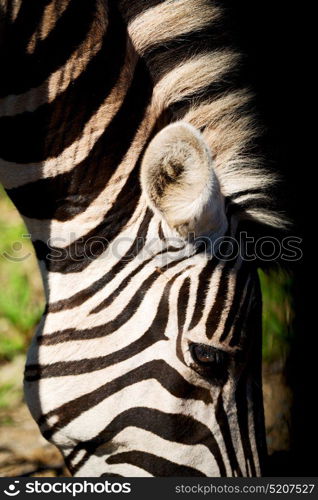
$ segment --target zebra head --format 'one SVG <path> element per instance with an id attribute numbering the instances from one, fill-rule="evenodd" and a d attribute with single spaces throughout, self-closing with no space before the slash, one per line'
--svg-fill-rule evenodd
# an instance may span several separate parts
<path id="1" fill-rule="evenodd" d="M 25 371 L 25 396 L 30 409 L 44 436 L 60 448 L 72 474 L 79 476 L 121 475 L 126 476 L 241 476 L 262 474 L 265 449 L 261 383 L 261 301 L 255 263 L 245 258 L 241 243 L 236 253 L 231 251 L 247 218 L 273 226 L 279 225 L 279 217 L 269 210 L 266 189 L 271 185 L 272 175 L 260 169 L 254 148 L 260 132 L 255 124 L 251 92 L 241 77 L 241 57 L 224 29 L 222 10 L 218 2 L 207 0 L 151 1 L 57 0 L 34 2 L 1 0 L 0 5 L 6 48 L 2 63 L 0 122 L 1 131 L 0 160 L 1 181 L 28 226 L 41 268 L 48 304 L 29 351 Z"/>
<path id="2" fill-rule="evenodd" d="M 220 245 L 227 246 L 229 237 L 237 237 L 237 223 L 225 206 L 217 174 L 214 169 L 212 155 L 204 138 L 196 128 L 184 122 L 177 122 L 167 126 L 155 136 L 146 150 L 141 167 L 141 183 L 147 203 L 158 217 L 166 235 L 179 234 L 180 240 L 197 241 L 185 262 L 185 268 L 168 273 L 152 328 L 161 331 L 167 342 L 167 348 L 156 362 L 155 374 L 151 371 L 147 377 L 153 377 L 153 392 L 161 390 L 151 420 L 157 421 L 162 434 L 171 441 L 171 456 L 163 442 L 160 454 L 153 458 L 158 467 L 171 467 L 170 474 L 209 475 L 250 475 L 261 474 L 265 449 L 260 367 L 261 325 L 261 298 L 256 268 L 244 261 L 244 248 L 236 254 L 223 255 Z M 160 462 L 159 457 L 164 449 L 166 464 Z M 155 448 L 149 438 L 150 458 Z M 166 412 L 161 411 L 170 397 Z M 178 260 L 178 256 L 171 259 L 170 264 Z M 188 446 L 194 447 L 188 455 Z"/>
<path id="3" fill-rule="evenodd" d="M 238 225 L 224 201 L 211 153 L 202 135 L 189 124 L 179 122 L 163 128 L 149 144 L 144 154 L 141 169 L 142 192 L 136 217 L 114 241 L 124 240 L 121 255 L 113 255 L 105 262 L 108 272 L 99 264 L 96 269 L 100 278 L 64 300 L 49 303 L 47 317 L 30 350 L 26 373 L 26 391 L 31 409 L 45 436 L 59 446 L 72 473 L 80 476 L 108 474 L 115 475 L 235 476 L 260 475 L 265 451 L 260 367 L 261 303 L 256 270 L 239 254 L 226 259 L 221 250 L 223 237 L 236 237 Z M 39 394 L 40 406 L 34 403 L 34 393 Z"/>

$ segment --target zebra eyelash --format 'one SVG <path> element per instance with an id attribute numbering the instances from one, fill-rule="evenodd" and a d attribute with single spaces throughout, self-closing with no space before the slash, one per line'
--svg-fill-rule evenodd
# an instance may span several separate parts
<path id="1" fill-rule="evenodd" d="M 209 363 L 224 364 L 225 360 L 228 355 L 225 351 L 206 344 L 200 343 L 191 343 L 189 347 L 192 355 L 199 364 L 207 364 Z"/>
<path id="2" fill-rule="evenodd" d="M 189 345 L 189 351 L 193 362 L 190 366 L 204 378 L 205 378 L 217 385 L 224 385 L 228 378 L 230 361 L 230 354 L 222 350 L 206 344 L 192 342 Z"/>

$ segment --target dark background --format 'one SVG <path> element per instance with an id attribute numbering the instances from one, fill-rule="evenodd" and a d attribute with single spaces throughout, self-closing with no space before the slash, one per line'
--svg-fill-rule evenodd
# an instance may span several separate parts
<path id="1" fill-rule="evenodd" d="M 247 54 L 247 70 L 246 79 L 254 88 L 257 98 L 257 107 L 267 131 L 263 145 L 267 154 L 268 165 L 283 175 L 283 180 L 277 193 L 281 205 L 295 223 L 290 233 L 303 237 L 305 233 L 305 222 L 308 218 L 308 188 L 317 182 L 310 170 L 317 168 L 313 163 L 306 163 L 305 151 L 309 150 L 308 143 L 307 130 L 314 127 L 314 123 L 307 118 L 314 113 L 311 108 L 315 94 L 311 94 L 306 81 L 315 80 L 315 57 L 310 58 L 310 65 L 306 59 L 309 48 L 309 44 L 305 35 L 309 30 L 309 20 L 316 17 L 308 8 L 308 2 L 293 4 L 284 0 L 218 0 L 229 12 L 229 32 L 233 38 L 233 45 L 239 45 L 243 54 Z M 318 476 L 317 413 L 318 394 L 316 373 L 318 364 L 316 344 L 317 328 L 315 323 L 309 324 L 308 318 L 309 310 L 315 315 L 317 307 L 314 303 L 312 307 L 307 306 L 306 294 L 314 297 L 316 282 L 313 277 L 315 255 L 305 264 L 305 260 L 291 266 L 293 278 L 293 289 L 295 318 L 293 327 L 294 336 L 285 369 L 285 375 L 294 395 L 292 412 L 291 427 L 292 446 L 290 451 L 276 452 L 272 455 L 268 465 L 267 476 Z M 309 111 L 306 121 L 303 111 L 306 107 Z M 307 239 L 308 244 L 313 241 L 308 234 Z"/>
<path id="2" fill-rule="evenodd" d="M 305 237 L 305 220 L 307 220 L 308 176 L 312 164 L 305 161 L 308 144 L 302 140 L 308 126 L 303 114 L 309 90 L 306 86 L 305 77 L 310 77 L 311 66 L 304 64 L 309 47 L 304 42 L 304 32 L 309 30 L 310 11 L 306 2 L 294 6 L 292 2 L 267 0 L 230 0 L 222 2 L 229 10 L 234 24 L 233 28 L 237 39 L 247 57 L 249 77 L 256 91 L 258 109 L 268 131 L 266 135 L 266 147 L 270 164 L 283 175 L 283 181 L 280 186 L 278 194 L 282 205 L 295 223 L 291 231 L 294 235 Z M 295 311 L 294 332 L 294 339 L 286 366 L 286 375 L 293 392 L 292 424 L 292 452 L 272 457 L 272 461 L 269 465 L 268 476 L 272 468 L 286 476 L 317 476 L 318 463 L 317 444 L 317 407 L 318 397 L 316 368 L 318 363 L 316 354 L 317 328 L 308 326 L 305 294 L 309 288 L 314 294 L 313 265 L 305 267 L 306 251 L 302 261 L 292 265 L 291 270 L 294 277 L 294 307 Z"/>

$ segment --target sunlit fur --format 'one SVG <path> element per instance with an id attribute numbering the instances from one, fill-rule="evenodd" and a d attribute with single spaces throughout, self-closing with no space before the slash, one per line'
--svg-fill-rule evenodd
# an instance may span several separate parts
<path id="1" fill-rule="evenodd" d="M 152 141 L 145 152 L 141 169 L 141 181 L 143 192 L 152 208 L 159 211 L 172 229 L 176 229 L 181 234 L 186 237 L 191 231 L 198 236 L 209 233 L 217 233 L 224 234 L 227 226 L 223 199 L 218 180 L 214 172 L 212 156 L 205 142 L 196 129 L 188 124 L 181 122 L 177 122 L 164 128 Z"/>
<path id="2" fill-rule="evenodd" d="M 28 353 L 25 375 L 25 399 L 44 436 L 60 447 L 71 473 L 78 476 L 122 475 L 127 476 L 193 475 L 218 476 L 260 475 L 264 469 L 265 445 L 261 385 L 261 303 L 256 269 L 240 255 L 230 261 L 221 258 L 218 245 L 210 250 L 213 242 L 224 235 L 236 238 L 246 218 L 267 225 L 268 229 L 285 224 L 273 207 L 268 193 L 275 180 L 255 152 L 254 143 L 261 132 L 252 110 L 252 92 L 238 81 L 242 58 L 223 33 L 223 14 L 218 2 L 210 0 L 108 0 L 32 2 L 0 0 L 3 51 L 0 112 L 0 178 L 25 221 L 32 236 L 44 282 L 47 306 Z M 228 360 L 221 377 L 203 371 L 190 352 L 193 342 L 213 347 Z M 203 248 L 190 234 L 208 237 Z M 176 171 L 172 165 L 178 165 L 179 181 L 172 184 Z"/>

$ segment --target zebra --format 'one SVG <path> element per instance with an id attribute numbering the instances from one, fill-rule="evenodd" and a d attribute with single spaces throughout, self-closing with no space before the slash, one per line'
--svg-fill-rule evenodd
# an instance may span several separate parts
<path id="1" fill-rule="evenodd" d="M 75 476 L 256 476 L 264 474 L 266 451 L 261 381 L 261 296 L 256 262 L 246 260 L 242 251 L 232 258 L 226 257 L 233 239 L 246 229 L 251 236 L 260 226 L 269 230 L 284 226 L 284 219 L 275 208 L 269 194 L 277 179 L 265 167 L 254 147 L 262 133 L 254 107 L 254 94 L 242 77 L 243 59 L 226 27 L 226 17 L 220 3 L 213 0 L 86 0 L 1 0 L 1 52 L 0 179 L 30 231 L 41 271 L 47 306 L 27 354 L 24 387 L 27 404 L 44 437 L 60 448 L 70 473 Z"/>

